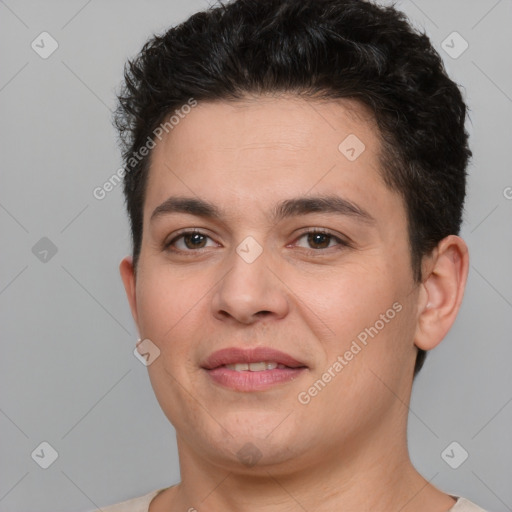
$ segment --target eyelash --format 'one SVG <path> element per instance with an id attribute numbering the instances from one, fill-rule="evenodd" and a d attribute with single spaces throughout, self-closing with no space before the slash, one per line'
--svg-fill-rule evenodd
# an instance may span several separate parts
<path id="1" fill-rule="evenodd" d="M 164 244 L 164 249 L 171 252 L 189 255 L 192 255 L 205 248 L 193 249 L 189 249 L 185 250 L 172 248 L 172 245 L 176 243 L 179 240 L 188 235 L 200 235 L 212 239 L 208 235 L 198 230 L 193 230 L 189 231 L 185 231 L 180 233 L 170 241 Z M 306 235 L 313 235 L 318 234 L 330 237 L 329 244 L 331 240 L 336 241 L 338 246 L 344 247 L 351 247 L 351 244 L 328 231 L 320 228 L 313 228 L 303 232 L 292 242 L 295 243 Z M 317 253 L 333 249 L 335 246 L 322 249 L 311 249 L 302 248 L 311 253 Z"/>

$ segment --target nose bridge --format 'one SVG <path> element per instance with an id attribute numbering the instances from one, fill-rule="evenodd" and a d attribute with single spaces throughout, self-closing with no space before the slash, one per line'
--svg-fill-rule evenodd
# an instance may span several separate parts
<path id="1" fill-rule="evenodd" d="M 229 262 L 230 268 L 216 290 L 212 301 L 213 313 L 217 318 L 231 317 L 243 323 L 250 323 L 258 318 L 257 314 L 263 312 L 280 317 L 284 316 L 288 309 L 288 305 L 285 293 L 271 270 L 272 259 L 269 248 L 265 249 L 253 237 L 248 236 L 239 244 L 230 256 Z"/>

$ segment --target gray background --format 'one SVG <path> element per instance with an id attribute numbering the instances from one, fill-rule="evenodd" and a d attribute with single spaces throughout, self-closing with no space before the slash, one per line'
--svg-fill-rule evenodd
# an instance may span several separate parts
<path id="1" fill-rule="evenodd" d="M 208 6 L 204 0 L 101 1 L 0 0 L 0 129 L 1 159 L 0 220 L 3 253 L 0 275 L 0 305 L 2 344 L 0 363 L 0 511 L 83 511 L 137 496 L 180 480 L 173 430 L 154 399 L 145 367 L 133 356 L 136 334 L 117 269 L 119 261 L 129 250 L 129 232 L 119 186 L 100 202 L 92 195 L 121 165 L 110 118 L 125 59 L 135 54 L 148 37 Z M 511 220 L 512 198 L 511 152 L 512 72 L 510 64 L 512 5 L 511 0 L 451 1 L 402 0 L 396 3 L 417 25 L 425 29 L 444 58 L 450 75 L 464 87 L 471 112 L 472 161 L 463 235 L 471 250 L 471 268 L 465 301 L 455 326 L 442 344 L 431 353 L 414 387 L 410 418 L 410 448 L 413 461 L 423 476 L 445 491 L 462 495 L 493 511 L 512 510 L 512 380 L 511 376 L 512 260 Z M 58 452 L 58 458 L 47 470 L 38 466 L 30 454 L 44 440 Z M 440 454 L 454 440 L 470 454 L 458 469 L 450 468 Z M 42 31 L 48 31 L 60 47 L 44 60 L 30 46 Z M 443 51 L 443 41 L 456 30 L 470 45 L 457 59 Z M 38 242 L 44 236 L 57 247 L 56 255 L 42 253 L 48 241 Z M 459 52 L 462 41 L 451 38 L 447 42 Z"/>

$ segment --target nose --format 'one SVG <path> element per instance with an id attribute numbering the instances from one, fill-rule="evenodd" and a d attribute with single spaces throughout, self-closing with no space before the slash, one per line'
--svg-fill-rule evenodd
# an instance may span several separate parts
<path id="1" fill-rule="evenodd" d="M 270 318 L 281 319 L 286 316 L 289 310 L 289 303 L 286 292 L 286 287 L 279 278 L 279 273 L 270 267 L 271 262 L 264 252 L 254 261 L 250 262 L 246 261 L 238 254 L 234 252 L 231 259 L 231 267 L 219 284 L 212 298 L 213 315 L 218 319 L 225 321 L 229 319 L 244 324 L 252 324 L 264 318 Z"/>

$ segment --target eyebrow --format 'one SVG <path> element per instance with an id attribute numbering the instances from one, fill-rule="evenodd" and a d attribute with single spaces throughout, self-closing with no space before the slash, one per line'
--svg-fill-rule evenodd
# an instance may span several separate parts
<path id="1" fill-rule="evenodd" d="M 283 200 L 274 207 L 271 214 L 272 219 L 276 222 L 287 218 L 315 213 L 332 213 L 351 217 L 367 223 L 374 223 L 375 219 L 364 209 L 351 201 L 335 195 L 327 195 L 325 196 L 301 197 Z M 171 196 L 155 208 L 151 215 L 150 221 L 162 216 L 175 213 L 183 213 L 210 219 L 220 220 L 224 217 L 222 211 L 214 204 L 199 198 Z"/>

